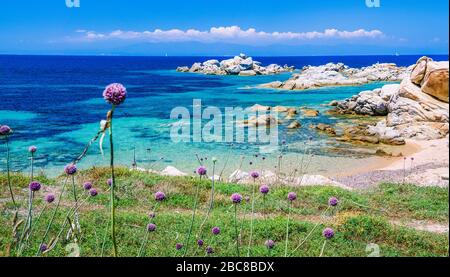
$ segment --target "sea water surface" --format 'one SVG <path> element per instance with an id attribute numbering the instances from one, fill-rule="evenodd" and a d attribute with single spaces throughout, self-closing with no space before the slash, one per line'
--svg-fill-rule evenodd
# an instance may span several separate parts
<path id="1" fill-rule="evenodd" d="M 204 61 L 213 58 L 221 60 L 230 57 L 125 57 L 103 56 L 0 56 L 0 88 L 2 100 L 0 107 L 0 124 L 8 124 L 15 132 L 10 138 L 12 165 L 14 171 L 28 170 L 29 162 L 27 150 L 30 145 L 37 145 L 36 166 L 48 175 L 60 174 L 65 165 L 74 159 L 99 129 L 99 124 L 110 107 L 102 98 L 103 89 L 110 83 L 121 82 L 127 87 L 128 97 L 125 103 L 117 108 L 114 117 L 115 156 L 118 164 L 130 166 L 135 159 L 138 167 L 160 169 L 171 165 L 190 173 L 198 166 L 197 155 L 207 163 L 208 158 L 217 157 L 219 166 L 226 167 L 226 171 L 232 171 L 241 165 L 244 170 L 259 166 L 276 167 L 281 150 L 286 157 L 286 164 L 296 164 L 307 149 L 317 157 L 316 162 L 312 163 L 311 170 L 326 175 L 354 166 L 357 156 L 340 155 L 336 152 L 327 151 L 330 144 L 329 138 L 308 128 L 309 124 L 325 123 L 336 124 L 338 120 L 325 114 L 327 108 L 322 105 L 336 99 L 341 100 L 363 91 L 381 87 L 384 83 L 373 83 L 361 86 L 325 88 L 305 91 L 283 91 L 254 88 L 259 84 L 279 80 L 283 81 L 290 77 L 290 73 L 268 76 L 243 77 L 235 76 L 211 76 L 175 72 L 176 67 Z M 257 104 L 273 106 L 306 107 L 317 109 L 322 112 L 318 118 L 298 118 L 303 127 L 295 132 L 280 128 L 280 141 L 286 141 L 285 147 L 259 155 L 260 145 L 249 143 L 174 143 L 170 137 L 170 126 L 175 121 L 170 119 L 171 109 L 180 106 L 192 110 L 193 99 L 201 99 L 203 106 L 230 107 L 247 107 Z M 352 67 L 368 66 L 378 62 L 393 62 L 403 66 L 413 65 L 420 56 L 332 56 L 326 57 L 253 57 L 265 65 L 272 63 L 294 65 L 297 69 L 307 65 L 318 65 L 330 62 L 342 62 Z M 109 141 L 105 138 L 104 149 L 106 156 L 102 156 L 97 143 L 92 146 L 86 158 L 80 163 L 80 168 L 108 165 Z M 5 151 L 3 142 L 1 148 L 1 168 L 4 169 Z M 437 60 L 448 60 L 448 56 L 433 56 Z M 261 156 L 266 158 L 263 162 Z"/>

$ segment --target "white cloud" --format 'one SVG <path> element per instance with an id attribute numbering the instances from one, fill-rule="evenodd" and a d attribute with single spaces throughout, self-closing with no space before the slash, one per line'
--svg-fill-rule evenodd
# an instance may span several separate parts
<path id="1" fill-rule="evenodd" d="M 156 29 L 153 31 L 145 31 L 141 32 L 116 30 L 109 33 L 100 33 L 93 31 L 84 31 L 82 39 L 90 41 L 105 40 L 143 40 L 153 42 L 185 42 L 189 41 L 198 42 L 218 42 L 241 43 L 254 43 L 269 44 L 278 42 L 297 43 L 316 40 L 327 39 L 332 39 L 347 40 L 365 38 L 373 39 L 376 38 L 381 38 L 385 36 L 380 30 L 370 30 L 360 29 L 352 31 L 346 31 L 335 29 L 327 29 L 321 32 L 317 31 L 305 32 L 270 32 L 258 31 L 254 28 L 250 28 L 246 30 L 242 29 L 238 26 L 230 26 L 228 27 L 213 27 L 207 31 L 201 31 L 194 29 L 183 30 L 177 29 L 164 30 Z"/>

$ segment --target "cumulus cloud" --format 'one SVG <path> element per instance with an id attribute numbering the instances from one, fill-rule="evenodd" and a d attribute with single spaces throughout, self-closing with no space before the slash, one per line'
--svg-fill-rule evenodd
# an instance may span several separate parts
<path id="1" fill-rule="evenodd" d="M 84 31 L 82 39 L 91 41 L 106 40 L 142 40 L 152 42 L 203 42 L 207 43 L 218 42 L 241 43 L 261 43 L 265 44 L 285 42 L 290 43 L 296 43 L 308 41 L 328 39 L 350 40 L 355 39 L 371 39 L 384 37 L 384 33 L 379 30 L 372 30 L 358 29 L 353 31 L 349 31 L 334 29 L 327 29 L 323 31 L 297 32 L 272 32 L 258 31 L 254 28 L 242 29 L 238 26 L 231 26 L 227 27 L 213 27 L 206 31 L 202 31 L 194 29 L 189 29 L 185 30 L 175 29 L 166 30 L 156 29 L 153 31 L 141 31 L 143 32 L 115 30 L 109 33 L 101 33 L 93 31 Z"/>

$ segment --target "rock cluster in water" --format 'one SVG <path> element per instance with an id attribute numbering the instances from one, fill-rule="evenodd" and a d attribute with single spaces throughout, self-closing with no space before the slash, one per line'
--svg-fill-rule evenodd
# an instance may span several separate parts
<path id="1" fill-rule="evenodd" d="M 386 116 L 386 118 L 373 125 L 353 126 L 345 132 L 344 140 L 359 140 L 374 143 L 382 142 L 390 144 L 404 144 L 404 138 L 410 138 L 430 140 L 446 137 L 449 131 L 449 62 L 436 62 L 427 57 L 422 57 L 411 69 L 411 73 L 399 84 L 386 85 L 381 88 L 370 91 L 365 91 L 341 102 L 335 101 L 329 104 L 334 107 L 330 113 L 345 114 L 352 114 L 376 116 Z"/>
<path id="2" fill-rule="evenodd" d="M 239 56 L 235 56 L 234 58 L 220 61 L 214 59 L 206 61 L 202 63 L 195 63 L 190 67 L 185 66 L 176 68 L 178 72 L 185 72 L 200 73 L 210 75 L 233 75 L 246 76 L 267 75 L 278 74 L 284 72 L 292 72 L 295 68 L 286 65 L 282 66 L 275 64 L 271 64 L 267 66 L 262 66 L 260 62 L 254 61 L 252 57 L 249 57 L 244 54 L 240 54 Z"/>
<path id="3" fill-rule="evenodd" d="M 332 63 L 327 63 L 329 64 L 318 66 L 306 66 L 297 74 L 293 74 L 291 78 L 285 82 L 277 81 L 260 85 L 260 87 L 269 88 L 291 90 L 301 90 L 332 86 L 361 85 L 371 82 L 378 81 L 401 81 L 407 76 L 410 69 L 403 67 L 398 67 L 394 64 L 390 63 L 378 63 L 371 66 L 360 68 L 351 68 L 341 63 L 336 64 Z"/>

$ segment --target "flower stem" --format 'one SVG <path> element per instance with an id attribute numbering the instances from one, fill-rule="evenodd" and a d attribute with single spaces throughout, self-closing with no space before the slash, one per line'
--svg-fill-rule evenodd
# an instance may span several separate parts
<path id="1" fill-rule="evenodd" d="M 325 239 L 322 247 L 321 250 L 319 257 L 322 257 L 324 252 L 325 247 L 327 242 L 327 239 Z"/>
<path id="2" fill-rule="evenodd" d="M 236 203 L 234 208 L 235 212 L 234 220 L 235 228 L 236 246 L 236 250 L 237 256 L 238 257 L 240 256 L 239 245 L 239 235 L 237 221 L 237 205 Z"/>
<path id="3" fill-rule="evenodd" d="M 17 212 L 18 207 L 15 200 L 13 191 L 12 189 L 10 171 L 10 157 L 9 144 L 9 140 L 7 135 L 5 139 L 6 143 L 6 162 L 7 176 L 8 186 L 11 198 L 14 206 Z"/>
<path id="4" fill-rule="evenodd" d="M 59 195 L 58 201 L 56 206 L 49 223 L 42 239 L 40 244 L 38 245 L 38 249 L 35 255 L 36 256 L 38 256 L 40 253 L 40 247 L 45 241 L 56 216 L 57 213 L 60 206 L 61 201 L 63 193 L 64 193 L 68 178 L 67 176 L 64 182 L 62 189 Z"/>
<path id="5" fill-rule="evenodd" d="M 252 195 L 252 209 L 251 214 L 250 231 L 250 235 L 248 248 L 247 253 L 247 257 L 250 257 L 251 248 L 253 236 L 253 231 L 254 213 L 255 195 L 256 188 L 255 179 L 254 181 Z"/>
<path id="6" fill-rule="evenodd" d="M 291 211 L 292 201 L 289 201 L 288 214 L 287 222 L 286 227 L 286 231 L 285 248 L 285 257 L 287 257 L 288 246 L 289 234 L 289 224 L 291 215 Z"/>
<path id="7" fill-rule="evenodd" d="M 113 105 L 112 110 L 111 108 L 111 113 L 109 121 L 110 139 L 110 159 L 111 179 L 110 202 L 110 206 L 111 228 L 111 236 L 113 248 L 113 256 L 117 258 L 117 247 L 115 229 L 115 206 L 114 202 L 115 194 L 115 182 L 114 163 L 114 159 L 113 136 L 113 127 L 112 129 L 113 121 L 113 114 L 115 106 Z"/>
<path id="8" fill-rule="evenodd" d="M 191 236 L 196 214 L 197 209 L 199 192 L 200 188 L 200 184 L 197 184 L 197 186 L 195 198 L 194 203 L 193 212 L 189 229 L 188 234 L 186 240 L 185 246 L 185 250 L 183 256 L 184 256 L 187 254 L 189 245 L 189 241 Z M 201 180 L 201 177 L 200 178 Z"/>
<path id="9" fill-rule="evenodd" d="M 212 177 L 212 184 L 210 200 L 209 208 L 208 209 L 205 217 L 203 221 L 200 226 L 197 236 L 197 238 L 200 238 L 202 236 L 204 224 L 205 224 L 209 217 L 214 205 L 215 183 L 215 177 L 214 179 L 215 171 L 215 162 L 213 162 Z"/>

